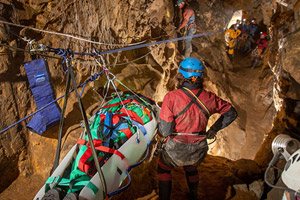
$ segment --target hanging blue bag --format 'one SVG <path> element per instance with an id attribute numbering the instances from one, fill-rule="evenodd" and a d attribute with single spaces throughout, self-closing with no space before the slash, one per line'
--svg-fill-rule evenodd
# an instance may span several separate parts
<path id="1" fill-rule="evenodd" d="M 53 89 L 50 83 L 50 74 L 47 62 L 44 58 L 25 63 L 24 65 L 28 80 L 30 84 L 32 93 L 33 93 L 38 110 L 51 102 L 55 99 L 55 94 Z M 52 126 L 60 120 L 60 108 L 56 102 L 51 104 L 44 109 L 37 113 L 26 126 L 29 130 L 40 135 L 42 134 Z"/>

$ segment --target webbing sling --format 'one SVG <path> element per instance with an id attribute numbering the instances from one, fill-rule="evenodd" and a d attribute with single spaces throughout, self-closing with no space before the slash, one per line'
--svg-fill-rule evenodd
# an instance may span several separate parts
<path id="1" fill-rule="evenodd" d="M 178 118 L 180 116 L 188 110 L 194 102 L 193 99 L 195 99 L 195 97 L 191 97 L 188 95 L 192 100 L 185 108 L 174 117 L 174 119 Z M 196 95 L 197 96 L 199 96 L 203 90 L 202 88 L 201 88 Z M 183 89 L 181 89 L 184 91 L 187 91 Z"/>
<path id="2" fill-rule="evenodd" d="M 195 96 L 195 94 L 190 94 L 191 90 L 190 93 L 187 88 L 181 88 L 181 89 L 186 95 L 190 97 L 192 101 L 179 113 L 174 117 L 174 119 L 178 118 L 181 115 L 189 109 L 187 108 L 191 108 L 189 107 L 194 103 L 198 106 L 203 113 L 207 119 L 209 118 L 210 114 L 209 112 L 203 103 L 198 99 L 198 97 L 201 93 L 203 91 L 202 87 Z M 198 101 L 200 101 L 201 103 L 205 108 L 202 107 Z"/>
<path id="3" fill-rule="evenodd" d="M 196 104 L 200 109 L 206 117 L 208 119 L 210 116 L 210 114 L 208 110 L 205 106 L 200 100 L 198 97 L 200 95 L 196 95 L 191 91 L 187 88 L 183 87 L 185 88 L 182 88 L 182 90 L 185 94 L 191 98 L 192 102 Z M 202 89 L 201 90 L 202 92 Z"/>

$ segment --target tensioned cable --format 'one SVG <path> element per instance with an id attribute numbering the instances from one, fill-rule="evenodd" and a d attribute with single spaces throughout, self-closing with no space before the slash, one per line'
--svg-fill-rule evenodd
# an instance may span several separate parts
<path id="1" fill-rule="evenodd" d="M 5 46 L 3 47 L 11 48 L 16 50 L 18 51 L 12 52 L 0 52 L 0 56 L 3 55 L 10 55 L 16 53 L 21 53 L 25 52 L 28 53 L 32 52 L 36 52 L 38 51 L 33 51 L 27 50 L 20 48 L 15 47 L 4 44 L 0 44 L 0 46 Z M 157 47 L 155 47 L 155 48 L 151 50 L 145 54 L 133 60 L 131 60 L 127 62 L 121 63 L 111 64 L 105 65 L 108 66 L 120 66 L 125 65 L 136 62 L 137 61 L 147 56 L 154 51 Z M 39 53 L 35 53 L 35 55 L 37 55 L 52 58 L 56 59 L 60 59 L 61 60 L 63 58 L 59 57 L 51 56 Z M 74 60 L 74 62 L 79 63 L 94 62 L 94 60 Z M 42 52 L 44 51 L 40 51 L 38 52 Z M 46 50 L 45 52 L 47 52 Z"/>
<path id="2" fill-rule="evenodd" d="M 136 49 L 146 47 L 155 45 L 160 44 L 172 42 L 188 39 L 199 37 L 207 35 L 215 34 L 216 33 L 223 32 L 224 30 L 223 28 L 222 30 L 214 31 L 198 34 L 191 36 L 186 36 L 172 39 L 160 41 L 149 43 L 137 45 L 123 48 L 111 50 L 101 52 L 98 54 L 102 55 L 106 54 L 119 52 L 124 51 Z"/>
<path id="3" fill-rule="evenodd" d="M 94 41 L 90 40 L 75 36 L 68 34 L 55 32 L 51 31 L 43 30 L 36 28 L 31 27 L 23 25 L 17 24 L 12 23 L 1 20 L 0 19 L 0 23 L 6 24 L 9 25 L 23 28 L 27 28 L 33 30 L 50 34 L 61 35 L 59 36 L 69 37 L 78 40 L 84 41 L 89 43 L 101 45 L 116 46 L 131 46 L 144 43 L 146 41 L 136 42 L 138 43 L 124 44 L 111 44 L 99 42 Z"/>
<path id="4" fill-rule="evenodd" d="M 186 36 L 172 39 L 155 42 L 143 44 L 136 45 L 134 44 L 128 44 L 129 47 L 122 48 L 118 49 L 110 50 L 101 52 L 100 55 L 101 55 L 118 52 L 123 51 L 131 50 L 139 48 L 146 47 L 158 44 L 168 43 L 169 42 L 173 42 L 181 40 L 189 39 L 202 36 L 209 35 L 224 31 L 224 29 L 220 29 L 222 30 L 208 32 L 194 35 L 192 36 Z M 70 37 L 88 42 L 99 44 L 117 46 L 125 46 L 127 45 L 109 44 L 101 43 L 88 40 L 70 35 L 66 34 L 53 32 L 49 31 L 42 30 L 26 26 L 14 24 L 14 23 L 7 22 L 0 20 L 0 23 L 9 24 L 9 25 L 18 26 L 25 28 L 27 28 L 38 31 L 61 35 L 63 36 Z"/>
<path id="5" fill-rule="evenodd" d="M 158 48 L 158 46 L 154 48 L 147 53 L 142 56 L 130 61 L 122 63 L 119 63 L 107 65 L 105 66 L 118 66 L 125 65 L 136 62 L 137 61 L 147 56 L 153 52 L 154 50 Z"/>

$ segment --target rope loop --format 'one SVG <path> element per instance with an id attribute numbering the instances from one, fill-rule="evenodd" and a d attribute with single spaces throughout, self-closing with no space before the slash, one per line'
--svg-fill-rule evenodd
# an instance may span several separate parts
<path id="1" fill-rule="evenodd" d="M 72 56 L 72 54 L 69 49 L 65 50 L 66 49 L 54 48 L 50 48 L 53 49 L 53 52 L 58 55 L 63 57 L 62 67 L 63 67 L 64 72 L 67 72 L 68 70 L 65 65 L 66 61 L 69 57 L 70 53 Z"/>

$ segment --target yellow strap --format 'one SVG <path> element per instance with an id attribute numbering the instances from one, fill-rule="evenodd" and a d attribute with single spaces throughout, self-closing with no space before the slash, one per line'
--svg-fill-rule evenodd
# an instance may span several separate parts
<path id="1" fill-rule="evenodd" d="M 207 108 L 200 100 L 192 91 L 185 87 L 183 87 L 183 88 L 191 93 L 198 101 L 207 112 L 209 115 L 210 116 L 211 115 L 208 109 Z"/>

